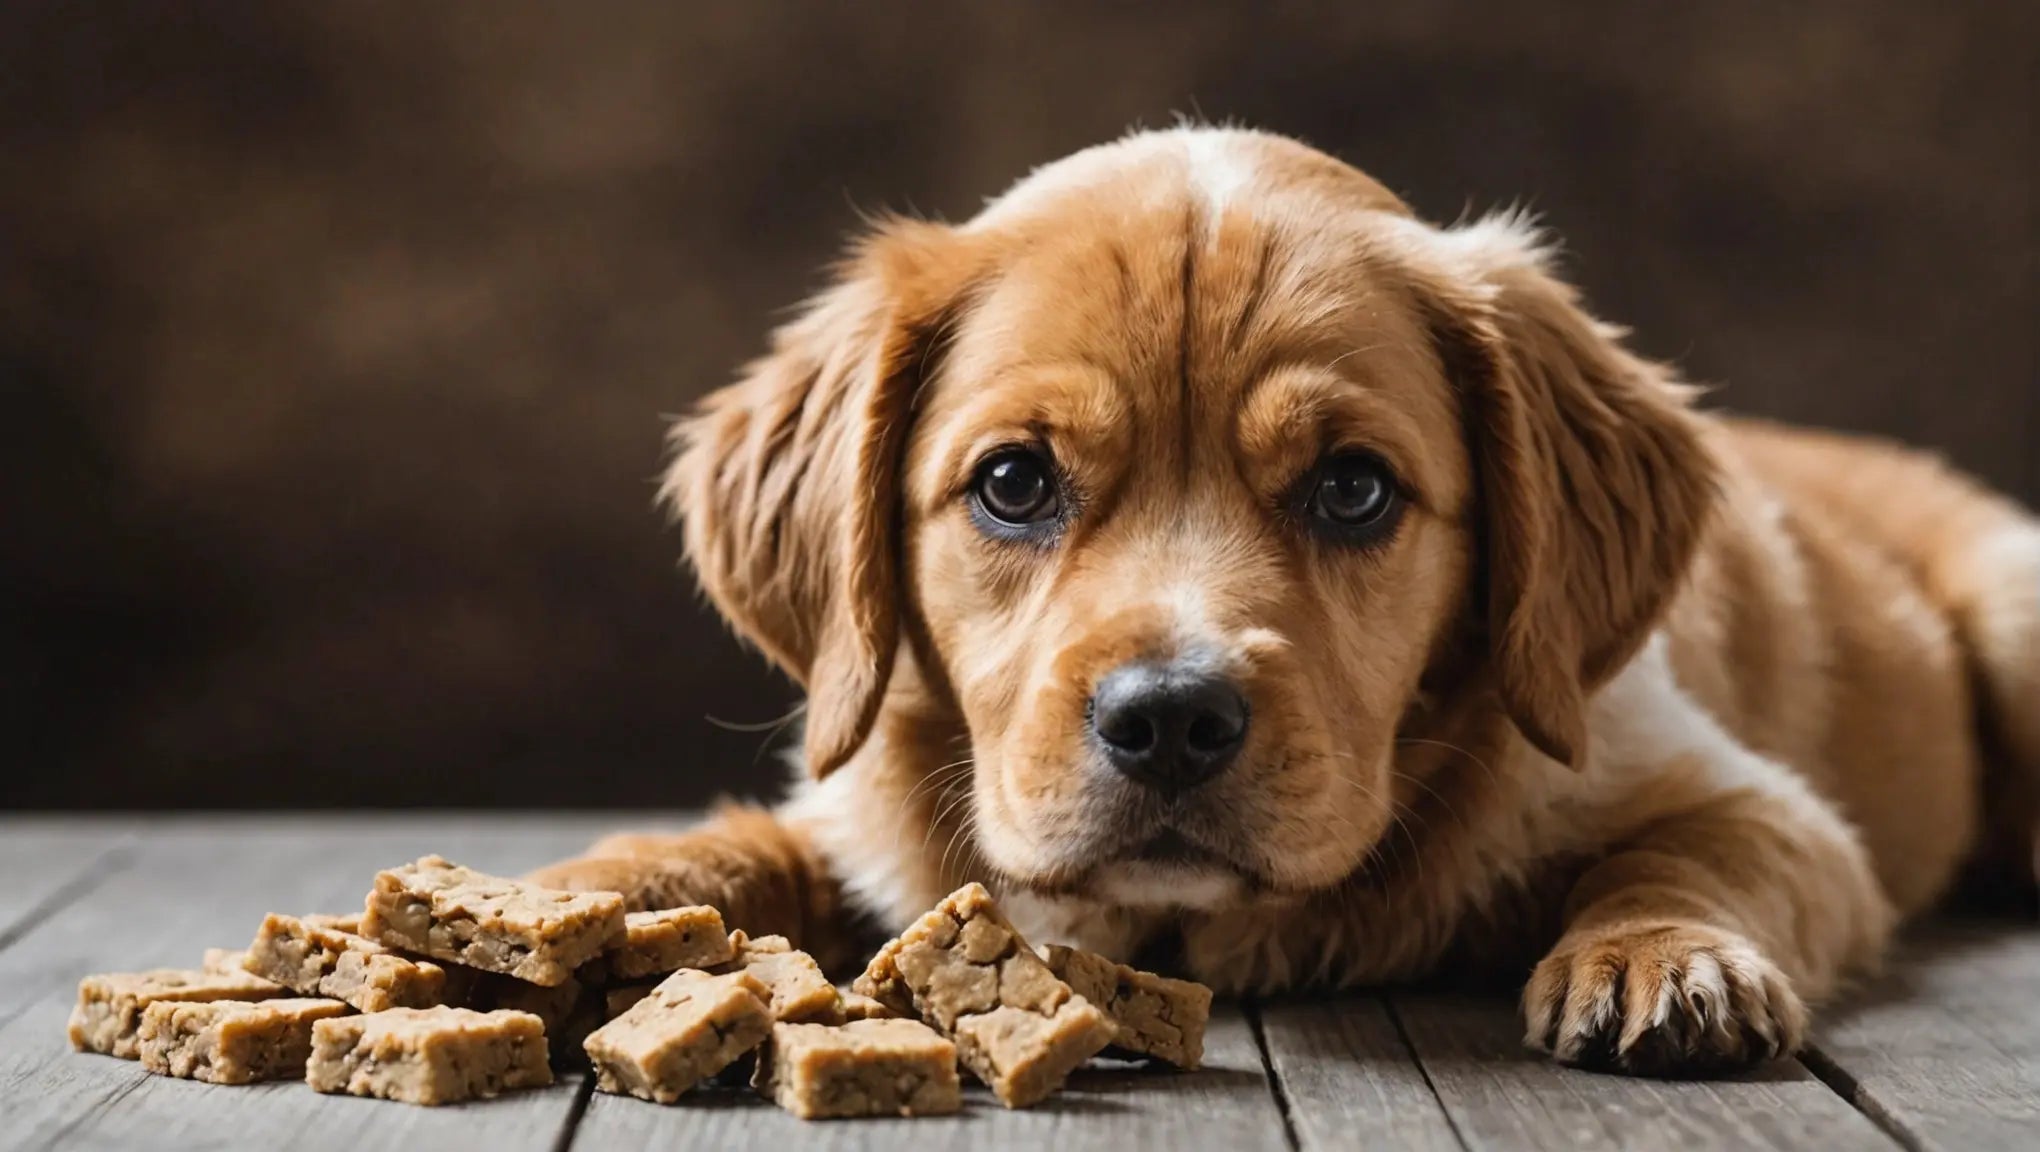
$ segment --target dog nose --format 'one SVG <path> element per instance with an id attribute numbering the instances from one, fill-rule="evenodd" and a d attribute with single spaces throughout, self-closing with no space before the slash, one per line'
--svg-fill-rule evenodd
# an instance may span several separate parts
<path id="1" fill-rule="evenodd" d="M 1099 743 L 1115 769 L 1133 780 L 1165 792 L 1180 792 L 1212 778 L 1230 764 L 1244 743 L 1248 722 L 1248 702 L 1228 679 L 1209 671 L 1173 664 L 1139 662 L 1116 667 L 1099 682 L 1091 702 L 1091 725 Z"/>

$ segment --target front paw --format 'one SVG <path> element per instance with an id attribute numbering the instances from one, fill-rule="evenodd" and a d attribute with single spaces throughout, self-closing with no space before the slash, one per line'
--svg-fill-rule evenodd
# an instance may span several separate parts
<path id="1" fill-rule="evenodd" d="M 1569 936 L 1537 967 L 1523 993 L 1527 1044 L 1569 1065 L 1639 1075 L 1676 1077 L 1715 1075 L 1745 1068 L 1797 1050 L 1806 1024 L 1805 1009 L 1782 972 L 1746 938 L 1701 924 L 1616 927 Z"/>

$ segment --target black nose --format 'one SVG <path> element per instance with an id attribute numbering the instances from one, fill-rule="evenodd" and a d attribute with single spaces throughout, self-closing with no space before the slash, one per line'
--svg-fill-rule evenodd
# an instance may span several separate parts
<path id="1" fill-rule="evenodd" d="M 1235 757 L 1244 742 L 1248 724 L 1248 706 L 1243 696 L 1229 680 L 1212 672 L 1186 665 L 1142 662 L 1124 665 L 1108 673 L 1099 683 L 1092 698 L 1091 724 L 1099 743 L 1114 767 L 1130 778 L 1163 791 L 1174 792 L 1193 787 L 1222 771 Z"/>

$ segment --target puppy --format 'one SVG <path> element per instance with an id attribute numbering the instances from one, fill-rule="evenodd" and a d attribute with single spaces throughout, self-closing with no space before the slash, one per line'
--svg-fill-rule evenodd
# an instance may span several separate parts
<path id="1" fill-rule="evenodd" d="M 876 228 L 765 357 L 680 424 L 666 487 L 703 588 L 739 633 L 807 688 L 803 779 L 776 810 L 729 809 L 687 836 L 616 836 L 537 877 L 565 888 L 622 890 L 639 907 L 710 901 L 753 932 L 784 932 L 831 960 L 855 958 L 860 926 L 895 929 L 967 879 L 990 883 L 1031 938 L 1166 961 L 1227 994 L 1393 981 L 1447 972 L 1522 980 L 1528 1042 L 1564 1062 L 1656 1076 L 1717 1074 L 1795 1050 L 1815 1004 L 1876 961 L 1897 921 L 1934 903 L 2001 824 L 2030 868 L 2033 781 L 2040 776 L 2040 522 L 2007 500 L 1900 448 L 1703 415 L 1670 367 L 1639 358 L 1556 277 L 1541 239 L 1517 216 L 1434 227 L 1364 174 L 1295 142 L 1250 132 L 1196 128 L 1135 135 L 1040 169 L 960 227 L 898 220 Z"/>

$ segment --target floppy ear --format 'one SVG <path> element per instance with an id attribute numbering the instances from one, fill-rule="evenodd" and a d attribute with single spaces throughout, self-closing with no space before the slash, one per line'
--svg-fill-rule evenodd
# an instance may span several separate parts
<path id="1" fill-rule="evenodd" d="M 1693 392 L 1667 366 L 1643 360 L 1620 346 L 1623 332 L 1583 312 L 1572 289 L 1549 274 L 1535 234 L 1511 216 L 1477 222 L 1442 234 L 1477 283 L 1446 305 L 1443 346 L 1459 386 L 1485 510 L 1484 572 L 1491 653 L 1502 702 L 1524 737 L 1549 756 L 1577 767 L 1586 753 L 1586 698 L 1639 650 L 1682 582 L 1715 501 L 1716 469 L 1689 405 Z"/>
<path id="2" fill-rule="evenodd" d="M 889 679 L 898 643 L 899 472 L 913 396 L 925 371 L 928 347 L 961 292 L 956 236 L 941 225 L 898 220 L 881 226 L 840 265 L 835 284 L 774 335 L 773 349 L 674 428 L 679 451 L 662 487 L 662 497 L 684 518 L 686 549 L 704 590 L 735 629 L 808 690 L 804 748 L 809 769 L 818 779 L 842 764 L 868 737 Z"/>

